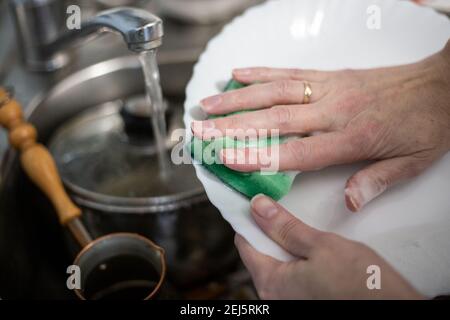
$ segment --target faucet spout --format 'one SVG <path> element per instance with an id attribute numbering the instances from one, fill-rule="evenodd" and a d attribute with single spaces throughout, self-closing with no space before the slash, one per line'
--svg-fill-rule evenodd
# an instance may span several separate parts
<path id="1" fill-rule="evenodd" d="M 62 67 L 67 63 L 68 57 L 63 51 L 74 44 L 103 32 L 113 32 L 121 35 L 129 50 L 137 53 L 154 49 L 161 45 L 164 32 L 162 20 L 158 17 L 145 10 L 131 7 L 120 7 L 100 12 L 95 16 L 82 23 L 80 29 L 61 31 L 65 28 L 66 10 L 63 5 L 64 1 L 52 0 L 10 0 L 11 8 L 14 15 L 26 65 L 33 71 L 53 71 Z"/>
<path id="2" fill-rule="evenodd" d="M 48 47 L 48 53 L 53 54 L 71 45 L 71 43 L 79 39 L 83 39 L 89 36 L 104 32 L 112 32 L 120 34 L 130 50 L 136 52 L 148 51 L 157 48 L 162 44 L 163 30 L 163 24 L 161 19 L 147 11 L 140 9 L 128 7 L 120 7 L 101 12 L 90 19 L 84 22 L 79 30 L 71 30 L 64 33 L 52 43 Z"/>

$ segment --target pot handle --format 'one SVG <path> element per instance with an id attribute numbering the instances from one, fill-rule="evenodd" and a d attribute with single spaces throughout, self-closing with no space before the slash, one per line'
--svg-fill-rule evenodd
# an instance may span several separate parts
<path id="1" fill-rule="evenodd" d="M 44 145 L 37 143 L 37 132 L 34 126 L 24 120 L 22 111 L 18 102 L 10 97 L 8 92 L 0 87 L 0 125 L 9 131 L 9 140 L 11 145 L 20 152 L 20 159 L 22 167 L 29 177 L 45 194 L 50 200 L 56 209 L 60 223 L 64 226 L 75 219 L 81 217 L 81 210 L 71 200 L 64 189 L 63 185 L 52 156 L 48 150 Z"/>

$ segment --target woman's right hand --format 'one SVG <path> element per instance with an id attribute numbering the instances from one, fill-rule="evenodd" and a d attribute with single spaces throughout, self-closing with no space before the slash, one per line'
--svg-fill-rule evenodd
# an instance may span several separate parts
<path id="1" fill-rule="evenodd" d="M 237 235 L 235 242 L 244 263 L 252 276 L 254 283 L 259 295 L 263 299 L 419 299 L 423 298 L 399 273 L 375 252 L 364 244 L 349 240 L 332 233 L 320 231 L 305 224 L 292 215 L 277 203 L 267 197 L 258 195 L 251 202 L 251 214 L 257 224 L 267 235 L 295 257 L 294 261 L 282 262 L 256 251 L 242 236 Z"/>

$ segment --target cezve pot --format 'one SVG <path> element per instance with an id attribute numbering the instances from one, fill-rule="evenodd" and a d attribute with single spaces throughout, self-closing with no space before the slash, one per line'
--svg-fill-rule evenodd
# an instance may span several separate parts
<path id="1" fill-rule="evenodd" d="M 139 114 L 139 104 L 145 104 L 145 99 L 139 96 L 124 101 L 118 100 L 93 107 L 62 124 L 53 135 L 48 145 L 54 157 L 66 188 L 75 202 L 83 209 L 84 222 L 92 235 L 96 237 L 115 232 L 131 232 L 140 234 L 152 240 L 165 250 L 167 263 L 168 278 L 175 286 L 184 287 L 192 285 L 227 271 L 236 261 L 236 253 L 233 247 L 233 233 L 229 226 L 208 201 L 201 185 L 196 177 L 192 166 L 188 164 L 172 165 L 168 177 L 161 177 L 148 114 Z M 168 115 L 169 133 L 176 128 L 180 114 L 170 109 Z M 169 152 L 174 143 L 168 139 L 167 146 Z"/>

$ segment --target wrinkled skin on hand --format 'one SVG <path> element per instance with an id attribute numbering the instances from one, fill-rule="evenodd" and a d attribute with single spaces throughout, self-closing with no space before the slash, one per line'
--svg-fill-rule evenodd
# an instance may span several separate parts
<path id="1" fill-rule="evenodd" d="M 271 199 L 258 194 L 252 201 L 252 215 L 255 221 L 268 236 L 297 258 L 290 262 L 281 262 L 257 251 L 240 235 L 236 235 L 235 242 L 244 263 L 250 272 L 259 296 L 263 299 L 419 299 L 424 298 L 412 287 L 388 264 L 371 249 L 360 243 L 345 239 L 335 234 L 320 231 L 312 228 L 300 221 Z M 378 266 L 380 273 L 380 289 L 369 289 L 366 282 L 371 275 L 367 273 L 367 268 L 374 265 Z"/>
<path id="2" fill-rule="evenodd" d="M 252 85 L 241 89 L 206 98 L 200 103 L 208 114 L 225 114 L 244 109 L 259 109 L 256 111 L 193 123 L 192 130 L 195 135 L 204 139 L 228 133 L 232 129 L 279 129 L 281 135 L 295 134 L 310 135 L 304 138 L 292 140 L 282 144 L 276 155 L 280 170 L 316 170 L 327 166 L 369 160 L 375 161 L 349 178 L 344 192 L 347 206 L 351 211 L 357 211 L 370 201 L 395 183 L 418 175 L 450 149 L 450 42 L 442 51 L 422 61 L 412 64 L 394 67 L 364 70 L 318 71 L 313 70 L 252 68 L 234 70 L 233 77 L 238 81 Z M 223 163 L 233 169 L 245 172 L 259 170 L 262 165 L 259 161 L 252 163 L 242 163 L 236 160 L 238 155 L 232 150 L 224 150 L 221 154 Z M 304 104 L 304 80 L 310 83 L 313 93 L 309 104 Z M 268 152 L 260 149 L 245 149 L 247 159 L 250 153 Z"/>

